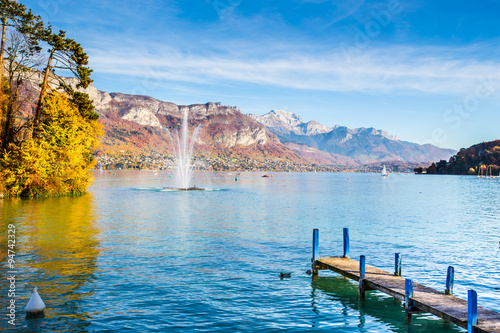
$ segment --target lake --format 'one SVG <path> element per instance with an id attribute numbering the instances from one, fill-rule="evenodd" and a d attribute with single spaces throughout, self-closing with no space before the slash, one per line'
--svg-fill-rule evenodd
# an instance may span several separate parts
<path id="1" fill-rule="evenodd" d="M 1 277 L 7 276 L 7 232 L 9 223 L 16 229 L 16 326 L 7 324 L 6 312 L 9 283 L 4 277 L 0 283 L 2 312 L 0 328 L 16 332 L 34 331 L 45 332 L 314 332 L 335 330 L 339 332 L 465 332 L 459 328 L 428 314 L 415 315 L 410 325 L 405 324 L 402 302 L 375 291 L 368 292 L 364 303 L 359 300 L 356 284 L 332 272 L 323 271 L 314 279 L 305 272 L 310 269 L 312 229 L 320 229 L 319 256 L 342 256 L 342 228 L 350 228 L 350 254 L 353 259 L 365 254 L 367 263 L 389 271 L 393 270 L 395 251 L 403 254 L 403 276 L 444 291 L 447 266 L 455 267 L 455 294 L 465 299 L 469 288 L 478 291 L 478 304 L 500 312 L 500 179 L 482 179 L 478 177 L 394 174 L 385 179 L 378 174 L 271 173 L 274 177 L 262 178 L 263 173 L 196 173 L 192 184 L 211 190 L 185 192 L 163 191 L 163 186 L 172 186 L 174 180 L 165 172 L 119 170 L 94 173 L 96 179 L 86 196 L 25 200 L 1 200 Z M 46 305 L 45 318 L 26 321 L 24 309 L 35 284 Z M 291 278 L 280 279 L 280 272 L 291 272 Z"/>

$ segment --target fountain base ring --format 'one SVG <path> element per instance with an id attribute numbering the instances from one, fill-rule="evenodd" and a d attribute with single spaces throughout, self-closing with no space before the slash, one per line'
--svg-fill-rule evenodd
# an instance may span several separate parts
<path id="1" fill-rule="evenodd" d="M 206 190 L 204 188 L 200 188 L 195 186 L 191 187 L 185 188 L 165 187 L 163 187 L 163 190 L 168 190 L 185 191 L 202 191 Z"/>

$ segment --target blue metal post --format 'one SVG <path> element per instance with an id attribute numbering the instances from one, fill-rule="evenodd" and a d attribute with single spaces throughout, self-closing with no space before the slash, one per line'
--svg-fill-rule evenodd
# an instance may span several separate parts
<path id="1" fill-rule="evenodd" d="M 478 325 L 477 324 L 477 295 L 476 291 L 469 289 L 468 292 L 468 333 L 472 333 L 475 332 L 474 326 Z"/>
<path id="2" fill-rule="evenodd" d="M 413 296 L 413 281 L 410 279 L 405 279 L 405 307 L 407 311 L 409 311 L 413 309 L 414 305 L 412 300 L 411 299 Z"/>
<path id="3" fill-rule="evenodd" d="M 446 285 L 445 294 L 448 295 L 452 295 L 453 293 L 454 275 L 454 267 L 450 266 L 449 265 L 447 272 Z"/>
<path id="4" fill-rule="evenodd" d="M 313 275 L 317 275 L 318 273 L 316 262 L 319 257 L 319 230 L 317 229 L 313 229 L 313 236 L 312 255 L 312 269 Z"/>
<path id="5" fill-rule="evenodd" d="M 349 243 L 349 229 L 347 228 L 343 228 L 343 238 L 344 244 L 343 251 L 343 257 L 345 258 L 349 258 L 349 252 L 350 248 Z"/>
<path id="6" fill-rule="evenodd" d="M 359 289 L 360 297 L 363 298 L 364 298 L 365 294 L 364 282 L 365 274 L 365 257 L 366 256 L 362 255 L 360 257 L 360 262 L 359 271 L 360 275 L 359 284 Z"/>
<path id="7" fill-rule="evenodd" d="M 402 264 L 402 257 L 400 253 L 395 253 L 395 271 L 394 275 L 397 276 L 401 276 Z"/>
<path id="8" fill-rule="evenodd" d="M 360 257 L 360 280 L 364 279 L 365 277 L 365 257 L 366 256 L 362 255 Z"/>

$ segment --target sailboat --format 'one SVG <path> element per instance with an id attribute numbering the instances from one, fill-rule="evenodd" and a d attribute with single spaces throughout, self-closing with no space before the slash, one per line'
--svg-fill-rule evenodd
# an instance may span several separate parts
<path id="1" fill-rule="evenodd" d="M 382 177 L 387 177 L 389 176 L 386 169 L 386 167 L 384 164 L 381 174 Z"/>
<path id="2" fill-rule="evenodd" d="M 496 176 L 493 176 L 493 167 L 491 164 L 489 167 L 488 165 L 487 176 L 489 178 L 496 178 Z M 488 174 L 488 170 L 489 172 L 489 177 Z"/>
<path id="3" fill-rule="evenodd" d="M 485 177 L 482 172 L 482 165 L 480 165 L 478 169 L 479 169 L 478 172 L 478 177 L 483 178 Z"/>
<path id="4" fill-rule="evenodd" d="M 486 175 L 487 178 L 497 178 L 497 176 L 494 176 L 493 173 L 493 167 L 494 166 L 490 165 L 487 170 Z"/>

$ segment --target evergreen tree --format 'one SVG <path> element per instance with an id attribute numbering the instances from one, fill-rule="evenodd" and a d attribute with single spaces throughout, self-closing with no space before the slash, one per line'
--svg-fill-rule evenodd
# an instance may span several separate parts
<path id="1" fill-rule="evenodd" d="M 60 30 L 58 34 L 53 33 L 50 25 L 40 35 L 42 40 L 47 43 L 50 47 L 48 51 L 49 55 L 45 69 L 40 94 L 35 113 L 33 124 L 33 136 L 36 140 L 39 130 L 40 123 L 44 110 L 45 98 L 48 92 L 50 78 L 52 77 L 58 80 L 60 89 L 66 91 L 79 107 L 83 107 L 82 113 L 88 113 L 93 112 L 88 102 L 81 93 L 75 93 L 74 89 L 62 78 L 55 73 L 55 70 L 62 70 L 71 71 L 78 80 L 75 88 L 87 88 L 92 81 L 90 77 L 92 70 L 87 67 L 88 63 L 88 57 L 79 43 L 66 37 L 65 31 Z M 91 115 L 91 118 L 97 118 L 97 115 Z"/>
<path id="2" fill-rule="evenodd" d="M 40 27 L 40 17 L 32 14 L 31 10 L 27 10 L 24 5 L 10 0 L 0 0 L 0 18 L 2 26 L 2 34 L 0 48 L 0 84 L 3 82 L 4 62 L 3 56 L 5 51 L 7 28 L 9 27 L 13 27 L 24 33 L 33 32 Z M 36 41 L 36 37 L 33 37 L 33 41 Z"/>

